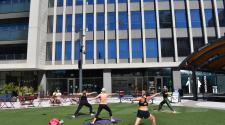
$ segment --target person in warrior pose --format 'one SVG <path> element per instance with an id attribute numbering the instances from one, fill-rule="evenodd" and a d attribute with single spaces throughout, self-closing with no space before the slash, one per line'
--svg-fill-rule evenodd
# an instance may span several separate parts
<path id="1" fill-rule="evenodd" d="M 151 114 L 150 113 L 148 110 L 148 101 L 152 99 L 154 97 L 160 94 L 158 93 L 154 94 L 151 96 L 147 96 L 145 91 L 143 89 L 142 94 L 142 96 L 134 99 L 131 101 L 139 101 L 139 106 L 137 114 L 136 120 L 134 125 L 139 125 L 141 120 L 141 119 L 146 118 L 144 119 L 149 119 L 151 121 L 152 125 L 156 125 L 156 121 L 155 117 Z"/>
<path id="2" fill-rule="evenodd" d="M 83 106 L 85 106 L 89 108 L 89 111 L 92 117 L 94 114 L 91 104 L 88 102 L 87 97 L 88 96 L 96 93 L 97 92 L 87 93 L 86 89 L 85 91 L 84 89 L 82 93 L 78 93 L 74 94 L 80 96 L 79 100 L 79 104 L 77 109 L 72 117 L 74 118 L 77 117 L 79 112 Z"/>
<path id="3" fill-rule="evenodd" d="M 159 105 L 158 111 L 160 111 L 161 110 L 163 105 L 166 103 L 168 107 L 169 107 L 172 112 L 173 110 L 173 113 L 177 113 L 176 112 L 172 107 L 168 99 L 168 94 L 169 96 L 168 89 L 165 87 L 164 86 L 162 93 L 163 97 L 163 101 L 161 101 L 161 103 Z"/>
<path id="4" fill-rule="evenodd" d="M 98 109 L 96 114 L 92 122 L 90 123 L 93 124 L 96 122 L 96 121 L 102 110 L 102 109 L 106 109 L 104 110 L 108 111 L 111 121 L 111 122 L 115 122 L 115 120 L 113 118 L 111 109 L 109 108 L 107 104 L 107 100 L 108 96 L 115 95 L 115 94 L 110 93 L 106 93 L 106 89 L 104 88 L 102 88 L 102 92 L 97 96 L 96 95 L 95 99 L 99 99 L 100 101 Z"/>

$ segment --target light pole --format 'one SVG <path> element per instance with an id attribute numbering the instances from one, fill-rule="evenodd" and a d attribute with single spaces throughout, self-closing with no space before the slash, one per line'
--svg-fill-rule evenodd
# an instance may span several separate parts
<path id="1" fill-rule="evenodd" d="M 83 38 L 84 40 L 85 35 L 85 31 L 81 30 L 80 31 L 80 58 L 78 62 L 79 76 L 79 91 L 82 92 L 83 86 L 83 78 L 82 74 L 83 60 L 83 54 L 85 54 L 84 45 Z"/>

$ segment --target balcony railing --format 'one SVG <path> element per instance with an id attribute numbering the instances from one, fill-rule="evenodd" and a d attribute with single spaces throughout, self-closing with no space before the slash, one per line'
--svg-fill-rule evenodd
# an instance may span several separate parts
<path id="1" fill-rule="evenodd" d="M 26 54 L 3 54 L 5 55 L 1 54 L 0 55 L 0 61 L 5 60 L 24 60 L 28 57 L 27 56 Z"/>
<path id="2" fill-rule="evenodd" d="M 30 8 L 30 0 L 16 1 L 16 2 L 12 0 L 2 0 L 4 1 L 0 1 L 0 14 L 3 13 L 11 13 L 24 12 L 28 12 Z"/>
<path id="3" fill-rule="evenodd" d="M 0 30 L 0 41 L 5 41 L 20 40 L 27 40 L 28 38 L 28 30 Z"/>

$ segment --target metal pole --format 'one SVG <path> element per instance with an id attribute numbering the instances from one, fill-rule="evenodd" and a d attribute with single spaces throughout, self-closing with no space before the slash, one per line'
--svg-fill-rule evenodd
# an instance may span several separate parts
<path id="1" fill-rule="evenodd" d="M 82 74 L 83 60 L 84 49 L 82 48 L 84 48 L 84 44 L 83 39 L 85 36 L 85 32 L 82 30 L 80 30 L 80 58 L 78 63 L 79 73 L 79 91 L 82 92 L 83 88 L 83 78 Z"/>

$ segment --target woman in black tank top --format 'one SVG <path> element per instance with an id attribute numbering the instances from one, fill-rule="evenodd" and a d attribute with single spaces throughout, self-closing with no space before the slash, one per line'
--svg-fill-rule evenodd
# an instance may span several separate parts
<path id="1" fill-rule="evenodd" d="M 87 96 L 91 95 L 96 93 L 97 92 L 87 93 L 87 91 L 85 90 L 81 93 L 77 93 L 76 95 L 80 96 L 79 99 L 79 104 L 77 108 L 77 109 L 72 117 L 74 118 L 78 116 L 79 112 L 82 108 L 84 106 L 85 106 L 89 108 L 89 112 L 91 115 L 92 117 L 94 114 L 94 112 L 93 112 L 91 104 L 88 102 Z"/>
<path id="2" fill-rule="evenodd" d="M 143 119 L 149 119 L 151 121 L 152 125 L 156 125 L 156 121 L 154 116 L 151 114 L 150 113 L 148 110 L 148 101 L 159 94 L 160 93 L 157 93 L 151 96 L 146 96 L 146 92 L 144 91 L 142 91 L 142 96 L 132 100 L 133 101 L 139 101 L 139 108 L 137 113 L 136 122 L 135 120 L 135 125 L 139 125 L 141 120 L 141 119 L 145 118 Z"/>

